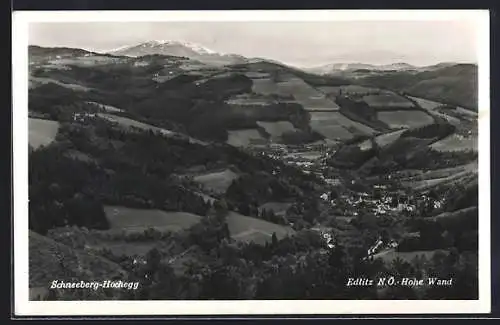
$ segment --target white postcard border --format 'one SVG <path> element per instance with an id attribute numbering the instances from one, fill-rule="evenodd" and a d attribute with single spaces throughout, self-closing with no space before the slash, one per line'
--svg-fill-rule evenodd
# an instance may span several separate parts
<path id="1" fill-rule="evenodd" d="M 94 315 L 98 316 L 115 315 L 257 315 L 316 314 L 436 314 L 489 313 L 491 308 L 490 217 L 490 166 L 489 35 L 489 12 L 485 10 L 292 10 L 288 11 L 177 11 L 173 12 L 151 11 L 79 11 L 13 12 L 13 181 L 14 268 L 15 312 L 16 316 L 73 316 Z M 478 112 L 479 188 L 479 300 L 464 301 L 460 300 L 312 300 L 190 301 L 83 301 L 67 302 L 29 301 L 28 274 L 28 133 L 27 95 L 28 91 L 28 26 L 30 22 L 83 22 L 140 21 L 144 22 L 163 21 L 302 21 L 335 20 L 457 20 L 468 20 L 478 25 L 479 108 Z"/>

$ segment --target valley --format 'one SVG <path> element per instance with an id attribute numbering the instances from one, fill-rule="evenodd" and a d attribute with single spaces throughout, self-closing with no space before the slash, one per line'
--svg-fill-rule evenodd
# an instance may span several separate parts
<path id="1" fill-rule="evenodd" d="M 116 272 L 142 283 L 138 292 L 102 291 L 99 299 L 333 299 L 385 299 L 377 290 L 346 291 L 343 282 L 355 272 L 368 277 L 396 272 L 447 272 L 451 269 L 465 282 L 477 280 L 477 171 L 477 113 L 447 101 L 471 84 L 469 73 L 459 74 L 446 94 L 423 90 L 443 81 L 438 75 L 450 73 L 450 66 L 411 74 L 420 82 L 402 87 L 395 80 L 410 72 L 403 70 L 389 76 L 379 70 L 354 79 L 351 71 L 335 74 L 319 74 L 264 60 L 251 60 L 240 56 L 222 55 L 186 47 L 180 42 L 151 42 L 110 53 L 92 53 L 79 49 L 30 47 L 29 134 L 30 216 L 30 288 L 39 293 L 52 274 L 61 274 L 60 279 L 114 277 Z M 398 292 L 398 299 L 413 299 L 429 297 L 474 299 L 478 290 L 443 289 L 439 292 Z M 39 299 L 74 299 L 70 293 L 59 292 L 49 295 L 42 290 Z M 73 262 L 47 265 L 58 254 Z M 91 299 L 95 293 L 82 293 L 81 299 Z M 433 79 L 421 80 L 421 72 Z"/>

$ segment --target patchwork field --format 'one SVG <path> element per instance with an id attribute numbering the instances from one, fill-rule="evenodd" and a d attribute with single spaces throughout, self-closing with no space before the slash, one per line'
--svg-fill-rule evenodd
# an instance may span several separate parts
<path id="1" fill-rule="evenodd" d="M 295 127 L 289 121 L 267 122 L 262 121 L 258 121 L 257 124 L 265 130 L 271 137 L 275 139 L 281 137 L 283 133 L 289 132 L 296 131 Z"/>
<path id="2" fill-rule="evenodd" d="M 368 105 L 372 107 L 381 109 L 386 108 L 408 108 L 410 109 L 414 107 L 414 104 L 405 98 L 401 96 L 394 94 L 387 93 L 385 94 L 364 96 L 363 99 Z"/>
<path id="3" fill-rule="evenodd" d="M 288 80 L 283 82 L 279 82 L 277 85 L 280 93 L 284 95 L 293 95 L 297 102 L 301 104 L 305 109 L 310 111 L 319 110 L 337 111 L 341 108 L 332 100 L 327 98 L 325 94 L 315 89 L 309 85 L 299 78 L 289 78 Z"/>
<path id="4" fill-rule="evenodd" d="M 228 130 L 228 140 L 225 142 L 231 145 L 237 147 L 243 147 L 248 146 L 253 143 L 264 143 L 268 141 L 260 134 L 259 130 L 255 129 L 244 129 L 240 130 Z"/>
<path id="5" fill-rule="evenodd" d="M 293 98 L 307 110 L 312 111 L 318 110 L 325 111 L 336 111 L 340 109 L 338 105 L 332 100 L 327 98 L 325 94 L 315 89 L 299 78 L 294 77 L 290 77 L 285 80 L 277 83 L 270 78 L 257 78 L 253 79 L 252 91 L 256 93 L 265 95 L 274 94 L 289 98 Z"/>
<path id="6" fill-rule="evenodd" d="M 199 183 L 202 184 L 205 189 L 210 190 L 217 193 L 225 193 L 227 189 L 231 184 L 233 180 L 237 179 L 240 176 L 228 169 L 218 172 L 213 172 L 202 175 L 195 176 L 194 180 Z"/>
<path id="7" fill-rule="evenodd" d="M 430 124 L 434 122 L 434 119 L 429 115 L 424 112 L 415 110 L 410 110 L 406 111 L 382 111 L 377 113 L 377 118 L 381 121 L 385 123 L 392 128 L 415 128 Z"/>
<path id="8" fill-rule="evenodd" d="M 278 239 L 282 239 L 287 235 L 291 235 L 295 233 L 295 231 L 289 227 L 279 225 L 262 220 L 242 215 L 235 212 L 230 212 L 227 217 L 227 222 L 232 237 L 237 240 L 243 241 L 258 240 L 260 241 L 264 239 L 271 240 L 272 233 L 275 232 Z"/>
<path id="9" fill-rule="evenodd" d="M 445 151 L 458 151 L 471 150 L 478 151 L 478 140 L 477 136 L 464 137 L 456 134 L 452 134 L 445 138 L 432 144 L 430 147 L 436 150 L 444 152 Z"/>
<path id="10" fill-rule="evenodd" d="M 353 138 L 354 133 L 365 134 L 373 134 L 375 131 L 370 127 L 349 119 L 340 113 L 338 112 L 310 112 L 311 118 L 310 124 L 312 129 L 320 133 L 329 139 L 336 140 L 343 140 Z"/>
<path id="11" fill-rule="evenodd" d="M 51 143 L 55 138 L 57 134 L 59 128 L 59 124 L 57 121 L 45 120 L 43 119 L 29 118 L 28 126 L 29 134 L 29 144 L 35 149 L 41 146 L 45 146 Z"/>
<path id="12" fill-rule="evenodd" d="M 348 95 L 358 95 L 376 93 L 391 93 L 391 92 L 383 90 L 376 88 L 367 87 L 356 85 L 347 85 L 343 86 L 322 86 L 317 88 L 324 93 L 329 95 L 334 96 L 340 95 L 340 93 Z"/>
<path id="13" fill-rule="evenodd" d="M 125 229 L 133 231 L 139 231 L 154 227 L 155 229 L 177 231 L 183 229 L 185 229 L 198 222 L 202 218 L 199 216 L 194 214 L 183 212 L 167 212 L 159 210 L 137 209 L 130 208 L 119 206 L 105 206 L 104 209 L 106 216 L 112 228 L 119 229 Z"/>

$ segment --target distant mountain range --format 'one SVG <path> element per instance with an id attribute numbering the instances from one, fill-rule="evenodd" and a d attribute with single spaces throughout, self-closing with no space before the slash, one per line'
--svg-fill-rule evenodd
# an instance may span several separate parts
<path id="1" fill-rule="evenodd" d="M 157 40 L 126 46 L 100 54 L 80 49 L 68 48 L 48 48 L 36 46 L 30 46 L 30 67 L 34 68 L 38 65 L 52 60 L 77 59 L 73 64 L 83 65 L 102 64 L 108 60 L 127 62 L 134 64 L 144 64 L 142 57 L 154 55 L 165 56 L 156 60 L 169 62 L 172 66 L 163 71 L 157 71 L 158 76 L 163 80 L 182 74 L 202 73 L 200 69 L 207 69 L 207 73 L 216 71 L 238 73 L 248 68 L 254 73 L 270 73 L 276 76 L 276 70 L 295 75 L 309 83 L 314 79 L 315 86 L 330 86 L 334 79 L 335 85 L 358 84 L 403 92 L 415 96 L 468 108 L 473 110 L 477 110 L 477 64 L 461 64 L 445 62 L 429 66 L 419 67 L 403 62 L 379 65 L 363 63 L 335 63 L 313 68 L 299 68 L 287 65 L 278 61 L 265 58 L 248 58 L 235 54 L 219 53 L 194 43 L 178 41 L 161 41 Z M 185 63 L 182 67 L 172 62 L 180 60 Z M 57 64 L 68 64 L 69 61 L 57 61 Z M 259 84 L 260 80 L 256 80 L 254 84 Z M 51 64 L 51 70 L 56 66 Z M 268 91 L 279 92 L 274 89 Z"/>
<path id="2" fill-rule="evenodd" d="M 445 62 L 434 65 L 420 67 L 416 66 L 403 62 L 398 62 L 396 63 L 379 65 L 360 63 L 336 63 L 319 66 L 318 67 L 306 68 L 309 72 L 320 74 L 327 74 L 339 72 L 346 72 L 360 70 L 366 70 L 378 72 L 387 71 L 428 71 L 455 65 L 456 63 L 449 62 Z"/>

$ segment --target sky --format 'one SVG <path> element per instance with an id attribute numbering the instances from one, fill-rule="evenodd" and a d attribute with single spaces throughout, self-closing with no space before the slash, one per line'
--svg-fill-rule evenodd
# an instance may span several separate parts
<path id="1" fill-rule="evenodd" d="M 469 21 L 462 20 L 434 21 L 312 21 L 290 22 L 285 21 L 213 22 L 45 22 L 31 23 L 29 27 L 29 41 L 30 45 L 76 47 L 98 52 L 152 40 L 165 40 L 186 41 L 199 44 L 217 52 L 238 54 L 248 57 L 263 57 L 302 67 L 310 67 L 333 63 L 353 63 L 386 64 L 398 62 L 404 62 L 419 66 L 430 65 L 442 62 L 477 62 L 477 27 Z"/>

